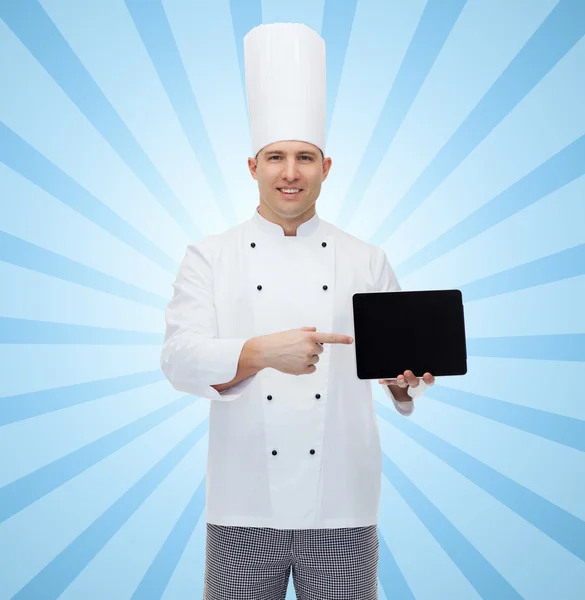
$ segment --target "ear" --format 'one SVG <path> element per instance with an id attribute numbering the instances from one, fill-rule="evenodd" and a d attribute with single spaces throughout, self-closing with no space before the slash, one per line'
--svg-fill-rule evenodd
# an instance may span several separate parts
<path id="1" fill-rule="evenodd" d="M 256 180 L 258 179 L 257 172 L 257 160 L 253 158 L 249 157 L 248 160 L 248 167 L 253 178 Z"/>
<path id="2" fill-rule="evenodd" d="M 332 163 L 332 159 L 330 157 L 323 159 L 323 165 L 322 163 L 323 171 L 323 177 L 322 182 L 323 180 L 324 182 L 327 177 L 331 167 Z"/>

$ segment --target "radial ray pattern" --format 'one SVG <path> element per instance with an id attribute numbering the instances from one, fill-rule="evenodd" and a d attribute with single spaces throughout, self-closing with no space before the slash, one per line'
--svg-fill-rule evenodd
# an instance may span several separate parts
<path id="1" fill-rule="evenodd" d="M 580 0 L 413 0 L 405 3 L 376 0 L 192 0 L 102 0 L 98 3 L 59 0 L 8 0 L 0 3 L 0 566 L 0 600 L 200 598 L 203 585 L 208 401 L 179 393 L 165 381 L 159 363 L 166 305 L 187 244 L 248 219 L 257 204 L 257 188 L 246 167 L 250 143 L 244 82 L 243 35 L 258 23 L 303 22 L 320 33 L 327 43 L 327 153 L 334 163 L 317 204 L 319 215 L 360 238 L 383 247 L 404 289 L 462 289 L 470 356 L 467 376 L 440 379 L 418 402 L 412 418 L 401 417 L 373 381 L 383 454 L 382 499 L 379 518 L 379 599 L 582 599 L 585 582 L 585 326 L 585 3 Z"/>

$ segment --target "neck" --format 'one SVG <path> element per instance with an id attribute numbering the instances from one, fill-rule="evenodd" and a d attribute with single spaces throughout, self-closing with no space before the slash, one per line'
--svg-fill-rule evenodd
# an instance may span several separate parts
<path id="1" fill-rule="evenodd" d="M 258 210 L 259 214 L 270 222 L 280 225 L 283 229 L 286 236 L 296 236 L 298 227 L 303 223 L 312 218 L 316 214 L 315 204 L 308 208 L 305 212 L 298 216 L 290 218 L 283 217 L 277 214 L 264 202 L 260 198 L 260 204 Z"/>

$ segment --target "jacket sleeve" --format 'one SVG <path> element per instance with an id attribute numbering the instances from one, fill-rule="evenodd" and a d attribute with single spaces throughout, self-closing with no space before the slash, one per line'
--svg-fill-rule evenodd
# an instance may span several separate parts
<path id="1" fill-rule="evenodd" d="M 377 252 L 374 269 L 375 271 L 376 291 L 401 291 L 401 287 L 391 266 L 385 253 L 381 248 L 376 248 Z M 384 390 L 392 401 L 397 411 L 404 416 L 410 416 L 414 409 L 414 401 L 409 401 L 403 402 L 396 399 L 392 393 L 389 385 L 383 385 Z M 397 343 L 401 343 L 398 339 Z"/>
<path id="2" fill-rule="evenodd" d="M 401 291 L 401 287 L 393 270 L 383 249 L 379 248 L 376 248 L 376 253 L 374 257 L 374 276 L 376 284 L 375 290 L 380 292 L 385 291 Z"/>
<path id="3" fill-rule="evenodd" d="M 239 397 L 255 376 L 250 377 L 220 393 L 210 386 L 231 381 L 236 374 L 239 358 L 246 338 L 218 338 L 217 321 L 213 297 L 213 277 L 211 261 L 203 249 L 194 243 L 188 247 L 173 285 L 174 293 L 165 311 L 166 328 L 160 363 L 162 371 L 175 389 L 212 400 L 232 401 Z"/>

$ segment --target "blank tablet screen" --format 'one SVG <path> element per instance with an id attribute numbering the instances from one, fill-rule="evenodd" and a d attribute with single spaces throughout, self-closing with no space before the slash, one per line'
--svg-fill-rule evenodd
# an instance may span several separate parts
<path id="1" fill-rule="evenodd" d="M 428 372 L 436 376 L 461 375 L 467 373 L 467 359 L 463 305 L 461 291 L 449 290 L 380 292 L 359 293 L 353 294 L 353 310 L 357 375 L 361 379 L 395 378 L 409 368 L 419 378 Z"/>

